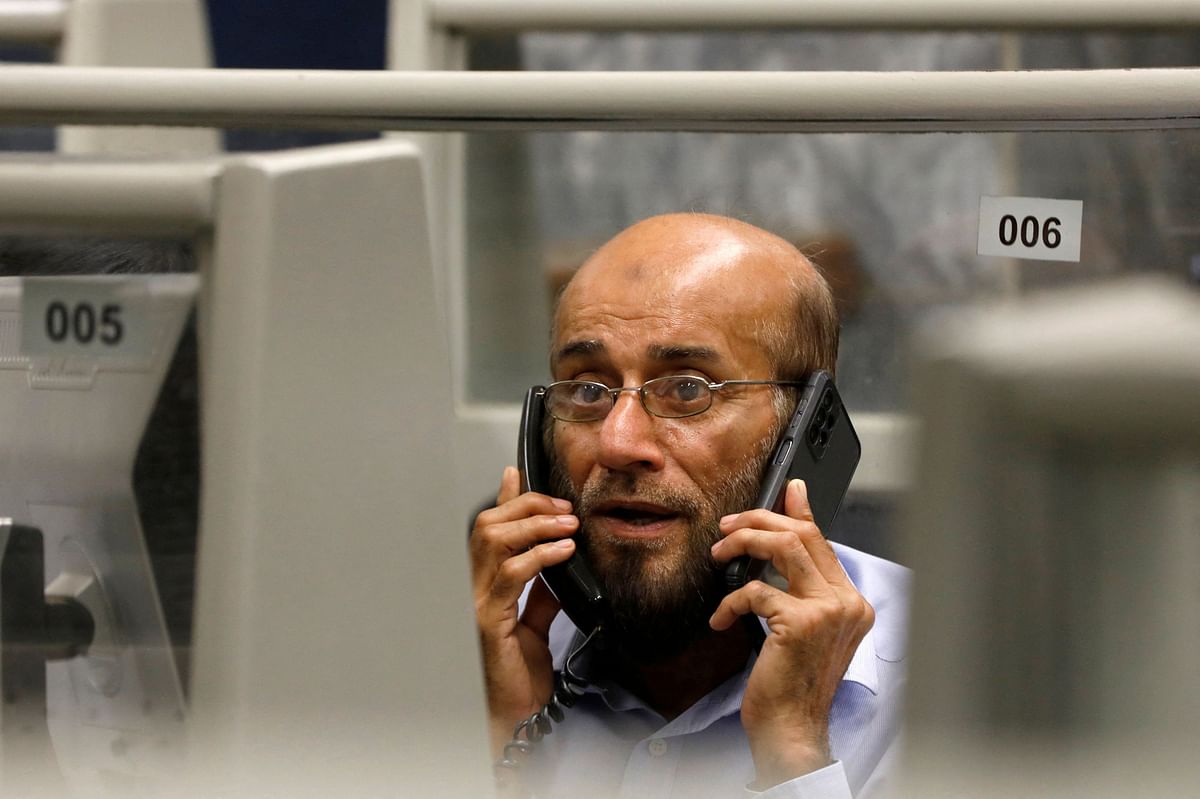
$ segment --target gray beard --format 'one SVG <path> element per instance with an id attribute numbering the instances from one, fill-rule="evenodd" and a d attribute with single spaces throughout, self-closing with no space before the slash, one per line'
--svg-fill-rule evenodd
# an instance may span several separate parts
<path id="1" fill-rule="evenodd" d="M 720 538 L 719 521 L 722 516 L 749 509 L 757 497 L 764 467 L 778 431 L 773 430 L 709 496 L 655 483 L 650 475 L 606 471 L 577 493 L 556 458 L 552 458 L 551 483 L 555 495 L 571 501 L 582 525 L 574 540 L 609 599 L 615 626 L 608 637 L 609 653 L 634 664 L 653 664 L 669 659 L 712 632 L 708 622 L 725 593 L 724 566 L 712 559 L 711 546 Z M 635 497 L 676 511 L 685 524 L 686 537 L 682 544 L 676 539 L 633 540 L 606 536 L 594 527 L 595 507 L 614 497 Z M 554 452 L 552 440 L 546 450 Z"/>

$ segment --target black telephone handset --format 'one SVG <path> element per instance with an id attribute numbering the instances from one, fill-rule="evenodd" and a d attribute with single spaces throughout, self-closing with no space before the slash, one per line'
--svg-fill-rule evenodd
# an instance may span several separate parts
<path id="1" fill-rule="evenodd" d="M 861 456 L 861 445 L 829 372 L 818 370 L 810 376 L 791 419 L 779 438 L 766 468 L 759 496 L 754 507 L 771 509 L 782 514 L 785 491 L 790 480 L 799 478 L 805 481 L 809 503 L 815 524 L 826 535 L 842 503 Z M 725 576 L 727 588 L 732 591 L 754 579 L 772 579 L 768 562 L 742 557 L 734 560 L 727 566 Z"/>
<path id="2" fill-rule="evenodd" d="M 569 559 L 562 563 L 547 567 L 541 573 L 542 578 L 560 603 L 564 612 L 580 631 L 587 635 L 599 628 L 611 628 L 608 601 L 585 559 L 577 550 Z M 550 464 L 542 444 L 544 413 L 544 386 L 535 386 L 527 392 L 522 412 L 518 448 L 518 468 L 520 472 L 522 493 L 530 490 L 550 495 Z"/>

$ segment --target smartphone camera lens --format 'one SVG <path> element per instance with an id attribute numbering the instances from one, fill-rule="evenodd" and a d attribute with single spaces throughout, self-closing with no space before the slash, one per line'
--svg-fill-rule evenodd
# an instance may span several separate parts
<path id="1" fill-rule="evenodd" d="M 815 425 L 809 429 L 807 438 L 810 444 L 817 447 L 822 434 L 821 428 L 817 425 Z"/>
<path id="2" fill-rule="evenodd" d="M 839 407 L 835 406 L 830 408 L 828 415 L 828 423 L 822 426 L 826 429 L 831 429 L 839 416 Z"/>
<path id="3" fill-rule="evenodd" d="M 821 411 L 827 411 L 833 406 L 833 398 L 832 393 L 827 390 L 822 397 L 820 408 Z"/>

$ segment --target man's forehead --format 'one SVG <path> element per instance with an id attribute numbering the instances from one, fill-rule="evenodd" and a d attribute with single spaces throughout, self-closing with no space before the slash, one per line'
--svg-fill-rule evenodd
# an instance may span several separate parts
<path id="1" fill-rule="evenodd" d="M 638 250 L 628 243 L 603 249 L 579 270 L 563 293 L 556 319 L 560 328 L 576 323 L 585 324 L 596 318 L 653 319 L 672 321 L 692 316 L 725 326 L 742 324 L 748 315 L 760 316 L 778 312 L 791 293 L 790 268 L 779 259 L 750 248 L 743 241 L 726 236 L 701 249 L 693 241 L 674 249 L 663 245 L 650 252 Z"/>
<path id="2" fill-rule="evenodd" d="M 752 367 L 759 344 L 754 332 L 759 326 L 751 321 L 771 312 L 766 303 L 749 302 L 727 286 L 711 285 L 702 290 L 693 283 L 676 284 L 674 290 L 655 291 L 651 286 L 608 282 L 599 286 L 583 283 L 564 298 L 559 310 L 551 360 L 552 367 L 570 357 L 609 361 L 634 359 L 648 363 L 668 364 L 689 361 L 698 365 Z"/>
<path id="3" fill-rule="evenodd" d="M 751 366 L 763 344 L 758 337 L 765 323 L 782 322 L 792 306 L 798 272 L 808 263 L 791 245 L 767 232 L 733 220 L 705 216 L 669 215 L 649 219 L 626 230 L 593 254 L 568 285 L 557 307 L 551 365 L 571 355 L 610 355 L 667 360 L 701 355 L 699 348 L 708 348 L 744 366 Z"/>

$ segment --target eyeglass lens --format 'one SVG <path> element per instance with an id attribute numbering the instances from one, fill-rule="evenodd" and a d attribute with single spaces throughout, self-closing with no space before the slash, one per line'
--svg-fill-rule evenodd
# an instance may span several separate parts
<path id="1" fill-rule="evenodd" d="M 649 413 L 662 417 L 677 418 L 701 413 L 711 405 L 711 391 L 704 379 L 688 376 L 669 376 L 648 381 L 640 389 L 643 405 Z M 547 410 L 556 418 L 566 421 L 592 421 L 604 418 L 615 404 L 616 392 L 601 384 L 581 381 L 568 381 L 548 386 L 545 397 Z"/>

